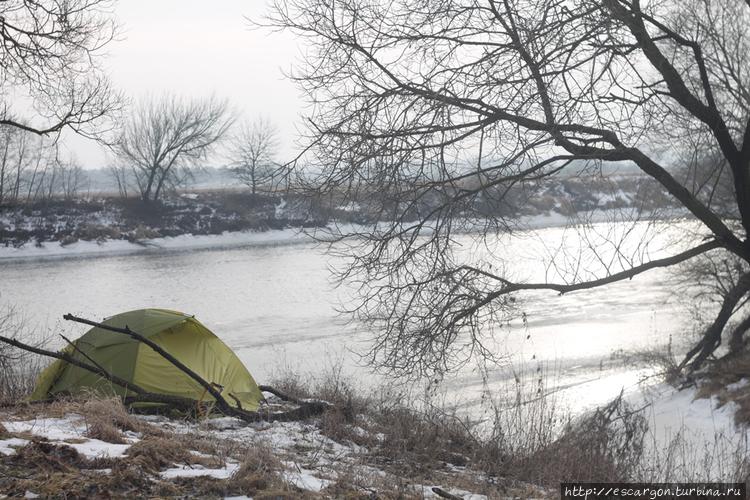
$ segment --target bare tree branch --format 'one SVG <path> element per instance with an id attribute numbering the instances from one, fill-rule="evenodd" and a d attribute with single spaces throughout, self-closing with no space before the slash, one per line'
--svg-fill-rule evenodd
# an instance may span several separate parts
<path id="1" fill-rule="evenodd" d="M 457 366 L 466 355 L 493 356 L 484 343 L 494 324 L 516 315 L 512 294 L 529 290 L 548 290 L 560 293 L 605 286 L 654 268 L 693 263 L 718 255 L 750 264 L 750 85 L 747 69 L 750 59 L 750 7 L 739 1 L 640 2 L 636 0 L 553 2 L 541 0 L 450 0 L 426 4 L 417 0 L 369 1 L 277 0 L 265 26 L 294 32 L 309 44 L 305 62 L 290 75 L 310 99 L 308 149 L 296 159 L 298 181 L 311 195 L 336 206 L 358 205 L 367 216 L 367 227 L 336 233 L 337 250 L 349 258 L 337 276 L 356 285 L 358 302 L 350 311 L 377 331 L 370 359 L 382 367 L 400 372 L 435 373 Z M 601 179 L 604 168 L 636 167 L 650 187 L 633 205 L 633 212 L 610 217 L 615 223 L 602 227 L 579 226 L 581 249 L 551 249 L 543 266 L 572 279 L 525 283 L 514 280 L 501 255 L 486 248 L 505 232 L 519 227 L 513 217 L 535 202 L 529 193 L 560 189 L 568 174 L 584 180 Z M 648 220 L 660 217 L 661 208 L 688 215 L 703 226 L 673 224 L 671 229 L 682 237 L 663 258 L 650 258 L 649 244 L 654 235 Z M 728 317 L 705 329 L 706 338 L 723 335 L 737 309 L 731 306 Z M 720 271 L 720 282 L 738 283 L 744 266 Z M 723 287 L 726 294 L 739 293 L 734 306 L 744 303 L 748 290 Z M 460 246 L 484 244 L 483 254 L 467 256 Z M 581 273 L 587 259 L 596 264 L 596 271 Z M 706 349 L 715 349 L 716 341 L 705 341 Z"/>

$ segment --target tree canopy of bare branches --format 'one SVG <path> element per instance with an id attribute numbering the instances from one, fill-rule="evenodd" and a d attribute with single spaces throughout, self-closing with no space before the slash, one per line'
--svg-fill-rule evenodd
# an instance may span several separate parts
<path id="1" fill-rule="evenodd" d="M 143 200 L 148 202 L 158 200 L 166 188 L 180 182 L 199 161 L 206 160 L 216 144 L 227 132 L 233 121 L 226 102 L 214 98 L 186 100 L 169 94 L 157 99 L 147 99 L 140 103 L 124 126 L 115 150 L 120 159 L 130 167 Z"/>
<path id="2" fill-rule="evenodd" d="M 100 68 L 100 60 L 104 48 L 115 37 L 116 27 L 112 17 L 113 2 L 109 0 L 7 0 L 0 3 L 0 69 L 0 91 L 2 95 L 0 107 L 0 125 L 12 126 L 30 132 L 44 135 L 57 133 L 67 127 L 82 135 L 100 138 L 112 125 L 106 118 L 119 109 L 121 100 Z"/>
<path id="3" fill-rule="evenodd" d="M 369 1 L 278 0 L 264 25 L 292 31 L 309 42 L 305 63 L 292 75 L 310 98 L 310 146 L 303 160 L 318 174 L 310 186 L 319 193 L 345 202 L 365 200 L 377 220 L 370 230 L 340 236 L 351 243 L 352 261 L 342 275 L 360 285 L 359 317 L 378 326 L 372 359 L 382 366 L 403 373 L 425 373 L 452 368 L 464 352 L 492 353 L 483 343 L 493 324 L 512 316 L 515 294 L 539 289 L 562 294 L 630 279 L 651 269 L 700 260 L 736 258 L 742 265 L 732 266 L 732 285 L 723 295 L 716 315 L 683 363 L 697 369 L 716 349 L 739 319 L 740 339 L 748 328 L 743 307 L 750 296 L 750 79 L 748 75 L 750 2 L 738 0 L 586 0 L 575 2 L 556 0 L 415 0 Z M 564 168 L 574 162 L 587 164 L 583 176 L 605 163 L 635 165 L 701 225 L 700 236 L 662 256 L 624 256 L 620 241 L 609 241 L 617 257 L 597 273 L 575 271 L 537 282 L 516 279 L 490 254 L 467 263 L 456 255 L 455 234 L 470 228 L 478 239 L 514 226 L 497 212 L 478 212 L 479 200 L 500 205 L 512 187 L 554 181 Z M 717 205 L 714 195 L 718 178 L 729 179 L 731 203 Z"/>
<path id="4" fill-rule="evenodd" d="M 233 138 L 230 151 L 230 165 L 238 179 L 249 187 L 254 196 L 259 189 L 275 187 L 284 168 L 274 161 L 278 146 L 278 133 L 274 125 L 265 119 L 260 119 L 254 122 L 243 124 L 237 135 Z"/>

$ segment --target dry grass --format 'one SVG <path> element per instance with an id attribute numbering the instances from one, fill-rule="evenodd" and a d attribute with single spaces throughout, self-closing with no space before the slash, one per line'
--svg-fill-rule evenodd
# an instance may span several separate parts
<path id="1" fill-rule="evenodd" d="M 535 484 L 554 487 L 565 481 L 611 482 L 632 480 L 643 456 L 644 440 L 648 427 L 645 419 L 640 413 L 634 412 L 619 397 L 609 405 L 566 426 L 561 434 L 544 447 L 525 457 L 512 457 L 508 466 L 513 476 Z"/>
<path id="2" fill-rule="evenodd" d="M 318 425 L 323 434 L 341 443 L 353 443 L 367 447 L 371 462 L 395 475 L 408 478 L 411 485 L 461 467 L 476 472 L 479 476 L 462 475 L 466 489 L 474 491 L 486 490 L 490 498 L 504 488 L 522 488 L 529 483 L 554 488 L 563 480 L 597 481 L 624 480 L 634 475 L 643 451 L 643 439 L 648 427 L 642 416 L 632 412 L 621 400 L 593 415 L 573 422 L 556 407 L 554 398 L 537 396 L 537 381 L 532 387 L 512 386 L 502 400 L 488 396 L 486 400 L 490 408 L 490 421 L 471 420 L 455 407 L 426 400 L 415 406 L 411 394 L 386 391 L 368 393 L 355 389 L 342 380 L 339 371 L 335 370 L 318 379 L 288 373 L 273 382 L 300 397 L 324 396 L 337 407 L 321 418 Z M 352 487 L 351 481 L 340 480 L 335 483 L 344 488 Z M 494 478 L 491 488 L 486 477 Z M 484 481 L 477 478 L 486 473 Z M 301 380 L 311 381 L 307 386 Z"/>
<path id="3" fill-rule="evenodd" d="M 86 416 L 87 426 L 86 436 L 110 443 L 123 444 L 127 442 L 127 441 L 121 431 L 114 425 L 110 422 L 100 418 Z"/>
<path id="4" fill-rule="evenodd" d="M 85 402 L 83 406 L 83 413 L 86 418 L 90 418 L 107 419 L 115 428 L 125 431 L 142 432 L 150 427 L 130 414 L 122 403 L 120 399 L 116 398 L 110 398 L 108 399 L 92 399 Z"/>
<path id="5" fill-rule="evenodd" d="M 186 464 L 190 463 L 194 457 L 182 444 L 171 439 L 157 438 L 140 440 L 128 449 L 128 463 L 140 466 L 152 472 L 156 472 L 176 464 Z"/>
<path id="6" fill-rule="evenodd" d="M 87 428 L 86 436 L 112 443 L 127 443 L 122 431 L 139 432 L 145 434 L 156 435 L 163 434 L 160 430 L 141 421 L 130 414 L 118 398 L 109 398 L 105 399 L 89 399 L 82 404 L 81 413 L 84 417 Z"/>
<path id="7" fill-rule="evenodd" d="M 79 457 L 71 448 L 37 444 L 19 452 L 17 459 L 0 458 L 0 476 L 17 477 L 13 480 L 0 480 L 0 493 L 12 496 L 23 493 L 19 485 L 44 495 L 64 491 L 71 496 L 119 495 L 124 496 L 182 496 L 217 497 L 248 494 L 254 498 L 366 498 L 376 494 L 379 498 L 420 498 L 413 488 L 414 484 L 439 484 L 446 489 L 459 488 L 495 498 L 512 491 L 524 498 L 523 491 L 539 493 L 538 485 L 555 490 L 562 480 L 596 481 L 631 480 L 647 477 L 642 447 L 646 426 L 641 415 L 631 412 L 621 401 L 593 415 L 572 422 L 558 410 L 552 397 L 537 397 L 538 387 L 512 387 L 502 400 L 487 398 L 490 411 L 482 422 L 469 419 L 456 408 L 427 398 L 415 402 L 413 394 L 396 390 L 364 391 L 348 383 L 335 368 L 319 379 L 288 372 L 272 385 L 297 397 L 316 397 L 333 402 L 335 409 L 313 421 L 323 435 L 342 444 L 363 446 L 349 461 L 334 464 L 333 482 L 320 494 L 304 492 L 285 481 L 283 473 L 288 456 L 279 457 L 268 445 L 215 439 L 206 436 L 207 426 L 193 426 L 193 432 L 171 434 L 130 414 L 117 398 L 60 401 L 51 404 L 16 407 L 16 415 L 64 416 L 73 413 L 84 415 L 88 436 L 110 442 L 126 442 L 126 433 L 135 433 L 140 439 L 124 458 L 97 463 Z M 224 467 L 231 460 L 241 464 L 231 479 L 193 478 L 162 480 L 158 472 L 174 466 L 199 464 L 211 468 Z M 750 366 L 750 360 L 745 358 L 722 370 L 710 382 L 717 386 L 735 383 Z M 111 473 L 95 477 L 86 471 L 98 467 L 112 468 Z M 36 471 L 26 482 L 18 480 L 25 466 Z M 314 458 L 315 450 L 293 450 L 284 451 Z M 743 397 L 728 390 L 727 396 L 738 402 Z M 48 477 L 60 490 L 43 482 Z"/>
<path id="8" fill-rule="evenodd" d="M 300 497 L 301 492 L 295 491 L 284 481 L 280 474 L 283 469 L 283 465 L 268 444 L 262 443 L 255 443 L 246 450 L 239 467 L 231 477 L 230 484 L 247 495 L 251 495 L 255 498 L 274 498 L 276 494 L 282 498 L 295 498 L 294 493 Z"/>
<path id="9" fill-rule="evenodd" d="M 260 474 L 267 475 L 277 473 L 284 468 L 281 463 L 269 445 L 262 442 L 258 442 L 249 447 L 246 451 L 239 468 L 233 475 L 233 479 L 237 480 L 250 475 Z"/>

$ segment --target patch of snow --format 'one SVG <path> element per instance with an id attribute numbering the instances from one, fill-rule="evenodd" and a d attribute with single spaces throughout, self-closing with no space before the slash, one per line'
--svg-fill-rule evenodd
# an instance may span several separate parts
<path id="1" fill-rule="evenodd" d="M 89 458 L 97 458 L 108 457 L 115 458 L 124 456 L 131 445 L 129 444 L 117 444 L 109 443 L 96 439 L 88 439 L 87 441 L 80 443 L 63 443 L 73 448 L 79 453 Z"/>
<path id="2" fill-rule="evenodd" d="M 319 492 L 330 484 L 331 484 L 331 481 L 317 477 L 312 473 L 314 472 L 303 468 L 298 468 L 298 470 L 283 472 L 283 476 L 286 481 L 302 489 L 315 492 Z"/>
<path id="3" fill-rule="evenodd" d="M 280 219 L 284 217 L 286 210 L 287 204 L 286 200 L 282 199 L 281 198 L 280 204 L 276 205 L 274 210 L 275 214 L 275 218 Z"/>
<path id="4" fill-rule="evenodd" d="M 746 378 L 743 378 L 737 382 L 727 385 L 726 388 L 729 391 L 735 391 L 743 388 L 749 385 L 750 383 L 750 379 Z"/>
<path id="5" fill-rule="evenodd" d="M 749 439 L 748 429 L 735 426 L 734 420 L 735 404 L 731 403 L 718 408 L 718 401 L 714 398 L 706 398 L 696 399 L 696 389 L 678 390 L 664 383 L 658 383 L 627 395 L 627 400 L 636 408 L 642 408 L 649 425 L 649 434 L 646 439 L 647 452 L 651 453 L 655 460 L 664 461 L 668 459 L 682 463 L 685 470 L 704 471 L 705 476 L 700 480 L 711 481 L 732 480 L 726 474 L 737 457 L 745 455 L 748 451 Z M 666 457 L 664 453 L 676 453 L 678 456 Z M 691 481 L 698 478 L 684 478 Z"/>
<path id="6" fill-rule="evenodd" d="M 361 206 L 358 202 L 352 201 L 348 202 L 350 203 L 336 207 L 337 209 L 342 211 L 351 213 L 352 212 L 360 212 L 361 210 Z"/>
<path id="7" fill-rule="evenodd" d="M 115 444 L 95 439 L 90 439 L 85 437 L 86 426 L 82 419 L 79 415 L 70 415 L 64 418 L 39 418 L 27 421 L 15 421 L 3 422 L 3 426 L 11 433 L 26 433 L 45 438 L 53 443 L 66 445 L 73 448 L 79 453 L 89 458 L 110 457 L 122 457 L 131 444 Z"/>
<path id="8" fill-rule="evenodd" d="M 218 417 L 209 419 L 206 423 L 207 426 L 213 429 L 220 430 L 237 429 L 245 426 L 246 424 L 241 420 L 237 418 L 231 417 Z"/>
<path id="9" fill-rule="evenodd" d="M 213 458 L 213 455 L 207 454 L 199 451 L 193 450 L 189 450 L 189 453 L 194 456 L 202 458 Z"/>
<path id="10" fill-rule="evenodd" d="M 79 415 L 70 415 L 63 418 L 38 418 L 26 421 L 13 421 L 3 422 L 3 426 L 11 433 L 29 433 L 39 437 L 43 437 L 51 441 L 62 441 L 81 438 L 84 434 L 86 429 L 85 424 Z"/>
<path id="11" fill-rule="evenodd" d="M 228 479 L 238 470 L 239 464 L 235 462 L 228 462 L 225 468 L 206 468 L 200 465 L 184 466 L 176 467 L 164 470 L 160 474 L 163 479 L 171 479 L 179 477 L 199 477 L 206 476 L 218 479 Z"/>
<path id="12" fill-rule="evenodd" d="M 22 447 L 26 445 L 29 441 L 24 439 L 14 438 L 4 440 L 0 440 L 0 454 L 7 455 L 13 455 L 17 452 L 16 448 Z"/>

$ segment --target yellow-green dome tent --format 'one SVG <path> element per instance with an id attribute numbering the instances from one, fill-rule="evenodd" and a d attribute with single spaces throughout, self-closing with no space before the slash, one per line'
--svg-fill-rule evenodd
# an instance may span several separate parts
<path id="1" fill-rule="evenodd" d="M 229 347 L 192 316 L 179 312 L 161 309 L 143 309 L 123 313 L 106 319 L 102 324 L 122 328 L 127 327 L 151 340 L 207 381 L 222 386 L 221 394 L 231 402 L 238 399 L 245 410 L 255 411 L 263 397 L 256 383 L 244 365 Z M 89 364 L 93 361 L 111 374 L 133 383 L 150 392 L 170 395 L 205 401 L 214 400 L 200 385 L 149 347 L 126 335 L 95 327 L 74 342 L 76 347 L 68 346 L 65 352 Z M 94 390 L 101 393 L 125 395 L 124 389 L 93 373 L 58 359 L 40 374 L 31 400 L 44 400 L 56 395 L 73 394 Z"/>

